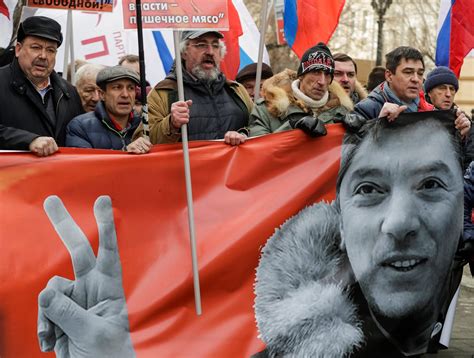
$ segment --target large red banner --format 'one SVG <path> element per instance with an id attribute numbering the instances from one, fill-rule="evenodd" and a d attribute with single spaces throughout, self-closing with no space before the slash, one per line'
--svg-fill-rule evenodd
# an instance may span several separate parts
<path id="1" fill-rule="evenodd" d="M 328 136 L 312 139 L 299 131 L 289 131 L 253 139 L 238 147 L 231 147 L 219 142 L 191 142 L 190 149 L 196 232 L 203 314 L 198 317 L 195 312 L 182 153 L 181 144 L 155 146 L 150 154 L 137 156 L 111 151 L 61 148 L 60 153 L 47 158 L 38 158 L 28 153 L 1 154 L 0 160 L 0 357 L 43 357 L 55 355 L 40 353 L 37 336 L 38 295 L 54 275 L 74 279 L 69 253 L 54 230 L 43 209 L 43 201 L 50 195 L 58 195 L 97 251 L 98 235 L 92 209 L 95 199 L 101 195 L 109 195 L 112 200 L 132 340 L 137 357 L 246 357 L 263 349 L 264 345 L 257 337 L 253 308 L 253 283 L 261 247 L 278 226 L 305 206 L 314 202 L 334 199 L 336 176 L 338 172 L 343 129 L 340 125 L 328 125 Z"/>

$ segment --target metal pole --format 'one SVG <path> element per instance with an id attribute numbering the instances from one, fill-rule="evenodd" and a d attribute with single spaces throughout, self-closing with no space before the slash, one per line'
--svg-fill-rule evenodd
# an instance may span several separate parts
<path id="1" fill-rule="evenodd" d="M 190 166 L 187 130 L 187 125 L 185 124 L 181 126 L 182 143 L 185 174 L 186 191 L 188 210 L 188 219 L 190 238 L 192 261 L 193 277 L 194 285 L 195 305 L 197 316 L 202 314 L 201 303 L 199 275 L 197 256 L 194 220 L 193 203 Z M 184 95 L 183 80 L 181 56 L 179 47 L 180 37 L 180 31 L 175 30 L 173 31 L 175 54 L 175 59 L 179 101 L 184 101 Z"/>
<path id="2" fill-rule="evenodd" d="M 73 32 L 74 34 L 73 27 L 73 21 L 72 10 L 71 13 L 70 28 L 67 30 L 70 31 L 70 60 L 71 64 L 70 68 L 71 72 L 71 84 L 75 85 L 75 75 L 76 69 L 75 62 L 74 43 L 74 37 Z"/>
<path id="3" fill-rule="evenodd" d="M 68 64 L 69 53 L 70 43 L 70 38 L 72 35 L 72 31 L 70 31 L 72 18 L 72 10 L 68 10 L 67 17 L 66 32 L 64 48 L 64 56 L 63 69 L 63 73 L 62 77 L 67 80 Z"/>
<path id="4" fill-rule="evenodd" d="M 143 41 L 143 32 L 142 19 L 141 4 L 141 0 L 136 0 L 136 17 L 137 27 L 138 47 L 140 78 L 141 98 L 142 106 L 142 110 L 141 119 L 143 127 L 143 137 L 149 139 L 148 107 L 147 101 L 146 84 L 145 61 Z"/>
<path id="5" fill-rule="evenodd" d="M 254 103 L 259 99 L 260 93 L 261 73 L 262 69 L 263 53 L 265 42 L 265 35 L 267 24 L 268 0 L 262 0 L 262 6 L 260 20 L 260 36 L 258 53 L 258 57 L 256 73 L 256 79 L 254 91 Z"/>

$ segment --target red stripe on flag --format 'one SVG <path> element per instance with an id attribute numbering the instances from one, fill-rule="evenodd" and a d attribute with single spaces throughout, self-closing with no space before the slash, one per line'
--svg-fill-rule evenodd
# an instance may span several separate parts
<path id="1" fill-rule="evenodd" d="M 321 41 L 327 43 L 330 39 L 337 26 L 341 12 L 344 6 L 345 0 L 335 0 L 331 1 L 321 0 L 299 0 L 297 4 L 298 28 L 292 49 L 300 59 L 306 50 Z"/>
<path id="2" fill-rule="evenodd" d="M 450 57 L 450 61 L 449 66 L 458 77 L 459 77 L 464 59 L 471 50 L 474 49 L 474 7 L 471 0 L 458 0 L 452 5 L 451 24 Z"/>
<path id="3" fill-rule="evenodd" d="M 10 17 L 9 10 L 4 1 L 5 0 L 0 0 L 0 14 L 2 14 L 8 18 L 10 21 Z"/>
<path id="4" fill-rule="evenodd" d="M 228 79 L 234 80 L 238 72 L 240 64 L 240 55 L 239 38 L 243 33 L 239 15 L 235 7 L 232 2 L 232 0 L 228 0 L 229 31 L 223 31 L 225 44 L 227 49 L 227 53 L 221 65 L 221 69 L 222 71 Z"/>

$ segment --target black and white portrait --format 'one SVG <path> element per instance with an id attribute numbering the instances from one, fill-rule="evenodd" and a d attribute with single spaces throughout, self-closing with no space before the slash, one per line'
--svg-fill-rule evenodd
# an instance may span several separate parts
<path id="1" fill-rule="evenodd" d="M 263 249 L 256 277 L 255 315 L 260 334 L 267 347 L 256 356 L 327 357 L 394 357 L 415 356 L 426 353 L 442 328 L 447 308 L 457 286 L 452 272 L 460 265 L 455 258 L 463 226 L 463 185 L 459 137 L 454 128 L 454 119 L 449 112 L 429 112 L 402 115 L 393 122 L 382 119 L 368 121 L 357 133 L 347 133 L 344 140 L 335 202 L 318 203 L 303 210 L 283 224 L 268 241 Z"/>

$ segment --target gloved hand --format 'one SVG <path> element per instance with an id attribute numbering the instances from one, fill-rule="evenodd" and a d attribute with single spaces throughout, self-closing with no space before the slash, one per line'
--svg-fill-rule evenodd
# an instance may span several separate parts
<path id="1" fill-rule="evenodd" d="M 465 241 L 463 246 L 462 248 L 458 250 L 457 254 L 470 262 L 474 262 L 474 241 L 470 240 L 469 241 Z"/>
<path id="2" fill-rule="evenodd" d="M 309 115 L 299 119 L 290 119 L 290 124 L 292 128 L 299 128 L 312 137 L 324 136 L 328 133 L 323 122 L 313 116 Z"/>

